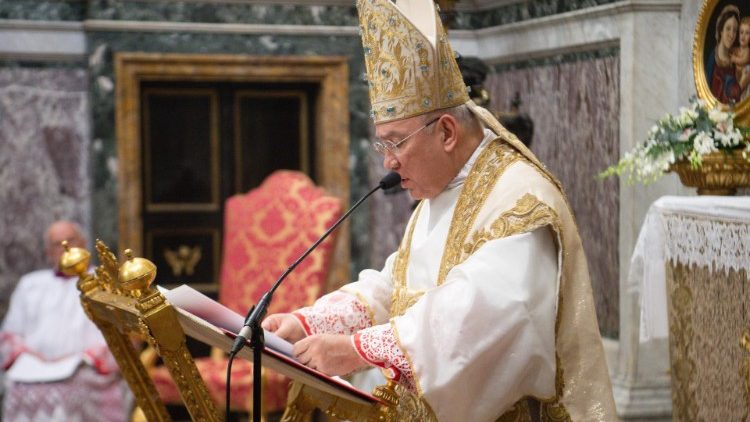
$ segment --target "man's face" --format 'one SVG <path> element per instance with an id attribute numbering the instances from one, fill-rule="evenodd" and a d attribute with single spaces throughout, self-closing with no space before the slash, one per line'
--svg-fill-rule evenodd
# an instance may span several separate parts
<path id="1" fill-rule="evenodd" d="M 376 137 L 383 140 L 390 141 L 394 144 L 418 130 L 419 131 L 398 147 L 398 152 L 385 152 L 383 164 L 387 170 L 393 170 L 399 173 L 401 177 L 401 186 L 409 192 L 413 199 L 427 199 L 434 198 L 443 190 L 450 179 L 445 177 L 449 168 L 446 154 L 442 147 L 440 124 L 439 120 L 420 130 L 426 122 L 424 117 L 419 116 L 410 118 L 376 125 Z"/>
<path id="2" fill-rule="evenodd" d="M 64 240 L 68 241 L 69 247 L 85 247 L 85 243 L 81 234 L 77 232 L 75 226 L 67 224 L 58 223 L 50 227 L 46 235 L 45 244 L 46 242 L 46 254 L 49 264 L 56 269 L 58 269 L 60 259 L 64 251 L 64 249 L 61 244 Z"/>

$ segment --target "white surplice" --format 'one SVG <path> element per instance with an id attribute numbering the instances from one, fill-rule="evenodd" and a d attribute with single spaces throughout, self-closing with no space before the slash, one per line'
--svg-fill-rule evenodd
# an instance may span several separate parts
<path id="1" fill-rule="evenodd" d="M 308 334 L 328 333 L 351 334 L 353 345 L 364 361 L 381 368 L 384 374 L 418 398 L 422 410 L 441 421 L 467 420 L 482 421 L 527 419 L 612 421 L 617 418 L 594 307 L 586 262 L 575 221 L 558 182 L 502 127 L 494 125 L 460 173 L 438 197 L 423 201 L 412 216 L 398 251 L 389 257 L 382 271 L 364 270 L 356 281 L 294 313 Z"/>
<path id="2" fill-rule="evenodd" d="M 85 314 L 81 305 L 75 278 L 59 277 L 51 270 L 38 270 L 23 276 L 11 297 L 9 309 L 0 330 L 0 365 L 9 371 L 6 375 L 3 408 L 3 419 L 22 421 L 75 421 L 79 420 L 126 421 L 132 398 L 101 333 Z"/>
<path id="3" fill-rule="evenodd" d="M 439 420 L 463 420 L 493 421 L 523 396 L 548 397 L 555 395 L 555 345 L 554 328 L 556 311 L 558 274 L 557 253 L 551 232 L 545 229 L 490 241 L 463 263 L 453 268 L 442 285 L 437 287 L 439 267 L 457 199 L 461 191 L 462 179 L 475 160 L 470 160 L 450 187 L 433 199 L 424 201 L 415 224 L 407 273 L 407 284 L 410 291 L 424 291 L 422 297 L 401 316 L 394 317 L 391 322 L 397 331 L 401 346 L 413 365 L 418 390 L 429 403 Z M 375 324 L 389 323 L 393 287 L 392 274 L 396 253 L 388 258 L 383 271 L 366 270 L 361 273 L 359 281 L 345 286 L 342 290 L 356 294 L 373 309 Z M 495 136 L 490 131 L 481 146 Z"/>

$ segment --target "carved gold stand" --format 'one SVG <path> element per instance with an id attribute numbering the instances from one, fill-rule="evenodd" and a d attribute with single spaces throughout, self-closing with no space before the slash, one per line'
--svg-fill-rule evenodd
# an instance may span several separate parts
<path id="1" fill-rule="evenodd" d="M 750 163 L 743 157 L 741 149 L 728 153 L 720 151 L 704 155 L 702 167 L 693 169 L 688 161 L 681 161 L 672 165 L 671 170 L 678 174 L 683 185 L 690 187 L 696 187 L 699 195 L 735 195 L 738 187 L 750 187 Z"/>
<path id="2" fill-rule="evenodd" d="M 166 421 L 170 419 L 154 385 L 129 338 L 129 334 L 136 334 L 145 339 L 161 357 L 175 382 L 192 419 L 198 421 L 220 421 L 221 417 L 186 346 L 185 335 L 176 310 L 168 303 L 160 292 L 150 287 L 156 275 L 156 266 L 146 259 L 133 257 L 130 250 L 125 251 L 126 261 L 120 265 L 114 255 L 101 241 L 97 240 L 96 249 L 101 264 L 93 274 L 87 274 L 91 255 L 85 249 L 68 247 L 64 242 L 65 252 L 61 260 L 61 268 L 65 274 L 79 277 L 78 287 L 81 292 L 81 303 L 87 315 L 100 328 L 147 421 Z M 427 404 L 398 385 L 390 384 L 376 388 L 372 395 L 380 401 L 371 403 L 364 400 L 358 402 L 334 395 L 296 381 L 291 386 L 286 409 L 282 420 L 288 422 L 306 420 L 316 407 L 334 418 L 360 422 L 435 421 L 434 414 Z M 227 347 L 232 343 L 227 339 Z"/>
<path id="3" fill-rule="evenodd" d="M 429 422 L 437 420 L 428 404 L 411 394 L 401 387 L 391 382 L 385 385 L 376 387 L 372 395 L 381 400 L 380 404 L 369 405 L 352 402 L 318 390 L 295 381 L 291 386 L 287 401 L 287 408 L 280 422 L 302 422 L 317 408 L 332 418 L 357 422 Z"/>
<path id="4" fill-rule="evenodd" d="M 102 333 L 125 378 L 133 392 L 137 403 L 148 421 L 169 421 L 170 417 L 131 340 L 128 334 L 136 334 L 145 339 L 160 355 L 177 385 L 182 398 L 193 420 L 206 421 L 217 421 L 221 419 L 204 383 L 186 346 L 185 337 L 174 309 L 157 290 L 150 287 L 156 275 L 156 266 L 146 259 L 132 257 L 130 250 L 125 250 L 127 261 L 120 265 L 114 255 L 101 241 L 97 240 L 96 248 L 100 264 L 93 275 L 87 273 L 91 254 L 83 248 L 71 248 L 64 242 L 65 252 L 61 259 L 61 269 L 69 276 L 77 275 L 79 280 L 77 285 L 81 293 L 81 303 L 88 317 L 95 323 Z"/>

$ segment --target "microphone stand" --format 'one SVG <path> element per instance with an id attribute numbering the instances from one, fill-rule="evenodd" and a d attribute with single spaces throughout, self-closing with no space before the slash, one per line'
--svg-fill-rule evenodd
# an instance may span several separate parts
<path id="1" fill-rule="evenodd" d="M 264 337 L 263 330 L 260 325 L 266 314 L 274 293 L 281 283 L 299 264 L 305 258 L 323 241 L 364 201 L 379 189 L 385 189 L 395 186 L 401 179 L 398 173 L 390 172 L 380 181 L 378 186 L 370 191 L 358 201 L 341 217 L 281 275 L 271 288 L 265 293 L 257 304 L 250 308 L 243 327 L 238 334 L 230 351 L 227 369 L 226 400 L 226 415 L 228 421 L 230 404 L 230 383 L 231 365 L 235 356 L 246 344 L 248 333 L 250 337 L 249 342 L 253 352 L 253 422 L 261 422 L 260 406 L 261 402 L 261 358 L 264 345 Z"/>

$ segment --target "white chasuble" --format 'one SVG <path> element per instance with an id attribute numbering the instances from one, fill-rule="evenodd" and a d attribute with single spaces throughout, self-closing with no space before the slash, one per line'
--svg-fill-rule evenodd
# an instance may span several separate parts
<path id="1" fill-rule="evenodd" d="M 615 407 L 597 323 L 585 259 L 572 215 L 557 182 L 517 145 L 502 140 L 511 135 L 493 128 L 503 137 L 484 142 L 467 165 L 470 169 L 464 181 L 452 184 L 436 198 L 422 202 L 412 217 L 398 252 L 389 257 L 383 271 L 365 270 L 357 282 L 348 285 L 321 302 L 335 302 L 351 309 L 362 307 L 368 323 L 359 322 L 343 326 L 339 317 L 336 332 L 354 334 L 353 343 L 362 357 L 422 399 L 439 421 L 550 420 L 616 421 Z"/>

